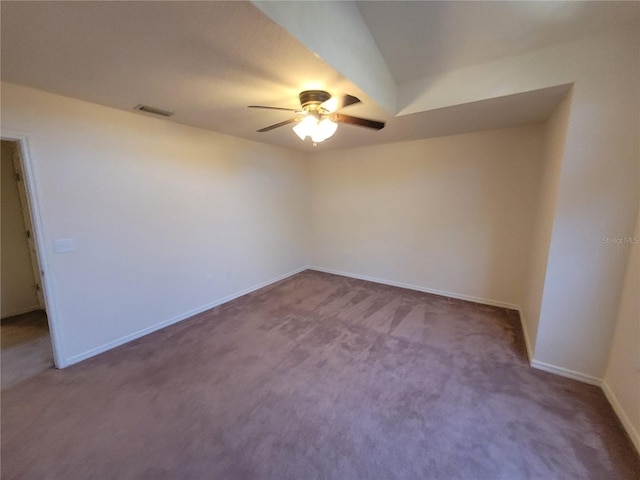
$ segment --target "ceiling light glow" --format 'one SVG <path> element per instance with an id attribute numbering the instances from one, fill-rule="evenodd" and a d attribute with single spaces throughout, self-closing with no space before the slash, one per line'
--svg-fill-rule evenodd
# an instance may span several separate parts
<path id="1" fill-rule="evenodd" d="M 309 115 L 292 128 L 294 132 L 301 140 L 305 140 L 307 136 L 311 138 L 314 143 L 319 143 L 333 136 L 337 129 L 337 124 L 329 119 L 328 118 L 318 119 L 315 116 Z"/>

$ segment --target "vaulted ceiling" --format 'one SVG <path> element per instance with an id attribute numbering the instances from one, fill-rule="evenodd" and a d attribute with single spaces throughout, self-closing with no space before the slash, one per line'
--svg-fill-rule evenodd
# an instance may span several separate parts
<path id="1" fill-rule="evenodd" d="M 441 105 L 436 108 L 412 105 L 406 93 L 416 83 L 425 84 L 440 74 L 522 54 L 584 37 L 640 18 L 639 2 L 174 2 L 17 2 L 1 1 L 1 80 L 21 84 L 127 111 L 142 103 L 175 112 L 170 121 L 298 150 L 314 150 L 310 142 L 302 142 L 286 127 L 259 134 L 256 129 L 290 118 L 288 112 L 247 109 L 250 103 L 298 108 L 297 94 L 304 89 L 319 88 L 336 95 L 347 93 L 359 97 L 364 103 L 349 107 L 344 113 L 386 121 L 388 126 L 379 132 L 342 124 L 334 137 L 315 148 L 327 149 L 346 148 L 526 124 L 545 120 L 570 87 L 562 85 Z"/>

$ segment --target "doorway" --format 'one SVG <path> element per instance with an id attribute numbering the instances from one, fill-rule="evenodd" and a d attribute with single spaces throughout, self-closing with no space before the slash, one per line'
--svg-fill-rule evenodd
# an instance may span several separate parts
<path id="1" fill-rule="evenodd" d="M 0 247 L 0 321 L 1 389 L 7 388 L 54 366 L 53 351 L 43 287 L 41 263 L 39 259 L 28 193 L 26 185 L 20 145 L 17 141 L 1 139 L 0 202 L 1 206 L 0 219 Z"/>

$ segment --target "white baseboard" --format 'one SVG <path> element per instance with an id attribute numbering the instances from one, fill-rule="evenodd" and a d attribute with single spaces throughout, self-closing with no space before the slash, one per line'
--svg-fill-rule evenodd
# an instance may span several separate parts
<path id="1" fill-rule="evenodd" d="M 468 301 L 481 304 L 506 308 L 515 310 L 519 310 L 518 305 L 500 301 L 439 290 L 411 284 L 357 274 L 315 266 L 309 266 L 308 269 L 326 273 L 348 277 L 372 282 L 387 285 L 428 293 L 446 297 Z"/>
<path id="2" fill-rule="evenodd" d="M 639 454 L 640 454 L 640 434 L 630 420 L 615 394 L 606 381 L 603 381 L 601 386 L 606 397 L 619 419 Z"/>
<path id="3" fill-rule="evenodd" d="M 1 318 L 3 319 L 11 317 L 28 313 L 39 310 L 43 310 L 43 309 L 40 305 L 36 304 L 35 306 L 22 308 L 18 309 L 14 309 L 3 313 Z"/>
<path id="4" fill-rule="evenodd" d="M 522 328 L 529 357 L 531 367 L 576 380 L 585 383 L 597 386 L 601 386 L 601 379 L 585 374 L 543 362 L 533 359 L 533 353 L 530 340 L 527 333 L 524 322 L 524 317 L 519 306 L 514 304 L 499 301 L 450 292 L 438 290 L 410 284 L 383 279 L 315 266 L 309 266 L 310 271 L 311 270 L 359 279 L 387 285 L 395 286 L 437 295 L 469 301 L 476 303 L 507 308 L 515 310 L 519 312 L 522 324 Z"/>
<path id="5" fill-rule="evenodd" d="M 534 359 L 532 346 L 526 326 L 526 320 L 523 313 L 520 309 L 519 311 L 521 322 L 521 326 L 523 333 L 530 365 L 531 367 L 568 378 L 592 385 L 598 386 L 602 386 L 602 380 L 599 378 L 591 376 L 586 374 L 550 364 Z"/>
<path id="6" fill-rule="evenodd" d="M 601 379 L 579 372 L 568 369 L 543 362 L 534 359 L 530 361 L 531 367 L 568 378 L 592 385 L 601 387 L 602 381 Z"/>
<path id="7" fill-rule="evenodd" d="M 523 332 L 528 359 L 529 363 L 531 364 L 533 357 L 533 351 L 531 342 L 527 331 L 525 318 L 523 313 L 521 309 L 518 309 L 521 324 L 521 328 Z"/>
<path id="8" fill-rule="evenodd" d="M 305 266 L 295 270 L 252 286 L 215 301 L 156 324 L 120 338 L 84 352 L 70 357 L 62 364 L 63 368 L 69 366 L 132 341 L 166 327 L 218 306 L 282 280 L 306 270 L 309 267 Z"/>

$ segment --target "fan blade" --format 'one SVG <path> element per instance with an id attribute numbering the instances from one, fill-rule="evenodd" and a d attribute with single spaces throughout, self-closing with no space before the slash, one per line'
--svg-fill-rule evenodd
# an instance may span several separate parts
<path id="1" fill-rule="evenodd" d="M 301 111 L 298 109 L 279 107 L 265 106 L 255 105 L 251 105 L 247 107 L 250 108 L 266 109 L 275 110 L 290 111 L 298 113 Z"/>
<path id="2" fill-rule="evenodd" d="M 362 101 L 356 97 L 347 94 L 341 97 L 333 97 L 326 101 L 320 104 L 320 108 L 330 113 L 336 112 L 336 111 L 351 105 L 356 104 Z"/>
<path id="3" fill-rule="evenodd" d="M 258 130 L 256 131 L 259 132 L 266 132 L 282 126 L 296 122 L 298 119 L 298 117 L 295 117 L 276 124 L 271 125 Z"/>
<path id="4" fill-rule="evenodd" d="M 341 114 L 335 114 L 331 116 L 331 119 L 337 122 L 355 125 L 378 130 L 384 128 L 385 124 L 384 122 L 349 116 Z"/>

